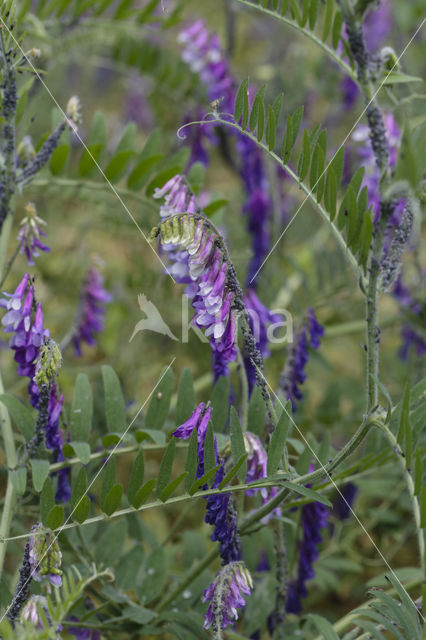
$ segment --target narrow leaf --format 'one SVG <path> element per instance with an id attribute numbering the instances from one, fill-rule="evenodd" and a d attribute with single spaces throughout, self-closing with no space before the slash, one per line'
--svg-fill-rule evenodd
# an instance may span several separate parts
<path id="1" fill-rule="evenodd" d="M 173 372 L 170 367 L 162 374 L 162 375 L 153 392 L 147 413 L 145 423 L 149 429 L 161 429 L 167 417 L 169 411 L 170 403 L 174 385 L 174 377 Z"/>
<path id="2" fill-rule="evenodd" d="M 326 498 L 313 489 L 287 481 L 283 481 L 279 484 L 305 497 L 321 503 L 325 505 L 330 508 L 332 508 L 332 503 Z"/>
<path id="3" fill-rule="evenodd" d="M 170 481 L 174 459 L 176 442 L 175 438 L 172 438 L 169 442 L 162 458 L 158 475 L 157 483 L 156 488 L 156 493 L 158 497 L 159 497 Z"/>
<path id="4" fill-rule="evenodd" d="M 93 399 L 91 386 L 88 378 L 84 373 L 79 373 L 77 377 L 74 389 L 74 393 L 71 412 L 70 429 L 70 436 L 71 440 L 82 442 L 87 442 L 91 429 L 93 409 Z"/>
<path id="5" fill-rule="evenodd" d="M 220 467 L 220 464 L 218 464 L 205 473 L 201 477 L 196 479 L 191 486 L 188 491 L 189 495 L 194 495 L 198 489 L 209 482 L 213 478 Z"/>
<path id="6" fill-rule="evenodd" d="M 16 397 L 9 393 L 0 394 L 0 400 L 5 406 L 9 412 L 14 422 L 28 443 L 34 435 L 35 425 L 35 418 L 31 410 L 26 406 Z"/>
<path id="7" fill-rule="evenodd" d="M 209 423 L 206 431 L 206 435 L 204 445 L 204 472 L 208 472 L 212 468 L 216 467 L 216 457 L 214 437 L 213 429 L 211 421 Z"/>
<path id="8" fill-rule="evenodd" d="M 240 422 L 235 407 L 232 405 L 230 415 L 230 425 L 231 447 L 232 456 L 234 464 L 235 464 L 242 458 L 246 451 L 245 446 L 244 438 Z M 247 464 L 244 462 L 238 472 L 238 478 L 242 484 L 244 483 L 246 476 L 247 468 Z"/>
<path id="9" fill-rule="evenodd" d="M 154 489 L 156 484 L 156 479 L 154 478 L 147 481 L 137 493 L 134 500 L 132 505 L 137 509 L 143 504 L 144 504 Z"/>
<path id="10" fill-rule="evenodd" d="M 192 485 L 195 480 L 197 471 L 198 461 L 197 457 L 198 445 L 198 438 L 197 429 L 194 429 L 190 437 L 188 450 L 186 462 L 185 466 L 185 470 L 187 474 L 185 481 L 185 488 L 187 492 Z"/>
<path id="11" fill-rule="evenodd" d="M 144 454 L 143 450 L 140 450 L 137 455 L 133 464 L 128 485 L 127 492 L 129 502 L 133 505 L 137 493 L 143 484 L 144 476 Z"/>
<path id="12" fill-rule="evenodd" d="M 107 427 L 108 431 L 123 433 L 126 427 L 126 412 L 125 405 L 120 383 L 117 374 L 111 366 L 107 365 L 102 365 L 102 371 L 105 399 L 105 408 Z"/>
<path id="13" fill-rule="evenodd" d="M 191 371 L 188 367 L 184 367 L 179 380 L 176 410 L 176 424 L 181 425 L 190 417 L 193 412 L 195 404 L 195 398 L 193 378 Z"/>
<path id="14" fill-rule="evenodd" d="M 267 473 L 268 476 L 273 475 L 277 470 L 284 452 L 285 444 L 290 431 L 291 423 L 290 417 L 289 416 L 290 406 L 288 403 L 284 409 L 272 434 L 268 448 Z"/>
<path id="15" fill-rule="evenodd" d="M 64 509 L 62 505 L 55 505 L 50 511 L 47 517 L 46 524 L 47 527 L 53 530 L 57 529 L 62 525 L 64 516 Z"/>
<path id="16" fill-rule="evenodd" d="M 162 502 L 166 502 L 168 499 L 179 485 L 186 477 L 187 475 L 186 471 L 182 473 L 165 487 L 160 496 L 160 498 Z"/>
<path id="17" fill-rule="evenodd" d="M 106 515 L 110 516 L 117 510 L 120 505 L 123 492 L 123 486 L 120 484 L 115 484 L 108 492 L 103 503 L 103 510 L 106 514 Z"/>
<path id="18" fill-rule="evenodd" d="M 18 496 L 24 495 L 26 487 L 27 475 L 27 471 L 26 467 L 19 467 L 10 471 L 10 476 L 13 487 Z"/>
<path id="19" fill-rule="evenodd" d="M 237 124 L 242 118 L 242 128 L 245 129 L 248 121 L 248 78 L 246 78 L 241 84 L 238 90 L 237 95 L 235 100 L 234 111 L 234 120 Z"/>
<path id="20" fill-rule="evenodd" d="M 32 473 L 32 480 L 35 491 L 38 493 L 42 490 L 44 483 L 47 478 L 49 474 L 49 469 L 50 465 L 48 460 L 36 459 L 31 459 L 30 461 Z"/>
<path id="21" fill-rule="evenodd" d="M 237 462 L 230 470 L 226 475 L 217 488 L 222 489 L 231 481 L 231 479 L 235 476 L 246 461 L 248 454 L 244 453 Z M 245 478 L 245 473 L 244 478 Z"/>
<path id="22" fill-rule="evenodd" d="M 266 129 L 266 140 L 268 147 L 269 151 L 273 150 L 275 143 L 275 136 L 276 128 L 274 112 L 271 106 L 268 104 L 268 117 Z"/>

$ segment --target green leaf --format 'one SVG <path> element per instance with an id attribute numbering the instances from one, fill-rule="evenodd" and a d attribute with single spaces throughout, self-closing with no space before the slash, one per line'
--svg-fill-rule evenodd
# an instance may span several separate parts
<path id="1" fill-rule="evenodd" d="M 367 266 L 367 262 L 373 235 L 373 226 L 372 217 L 368 211 L 365 215 L 362 226 L 360 232 L 360 239 L 358 253 L 358 262 L 365 270 Z"/>
<path id="2" fill-rule="evenodd" d="M 210 481 L 215 476 L 217 472 L 220 467 L 220 463 L 210 469 L 199 478 L 196 479 L 190 487 L 188 491 L 189 495 L 193 495 L 197 492 L 200 487 L 202 487 Z"/>
<path id="3" fill-rule="evenodd" d="M 96 144 L 88 145 L 82 156 L 80 160 L 79 167 L 79 175 L 82 177 L 87 177 L 95 171 L 98 167 L 101 156 L 103 145 L 98 143 Z"/>
<path id="4" fill-rule="evenodd" d="M 0 394 L 0 401 L 5 405 L 11 416 L 13 421 L 20 431 L 28 443 L 34 435 L 35 427 L 35 419 L 31 410 L 27 407 L 16 397 L 9 393 Z"/>
<path id="5" fill-rule="evenodd" d="M 104 504 L 107 496 L 109 492 L 116 483 L 116 463 L 114 458 L 110 458 L 104 467 L 102 484 L 101 491 L 101 506 L 104 511 Z"/>
<path id="6" fill-rule="evenodd" d="M 90 513 L 91 506 L 91 502 L 89 497 L 86 495 L 81 497 L 73 510 L 72 515 L 73 520 L 81 524 L 87 519 Z"/>
<path id="7" fill-rule="evenodd" d="M 263 136 L 264 120 L 264 106 L 263 101 L 265 89 L 265 85 L 263 85 L 256 94 L 254 99 L 249 121 L 249 129 L 253 132 L 257 125 L 257 134 L 258 140 L 261 140 Z"/>
<path id="8" fill-rule="evenodd" d="M 135 140 L 137 139 L 138 129 L 137 125 L 133 122 L 130 122 L 126 127 L 123 133 L 119 143 L 117 146 L 115 153 L 120 153 L 124 151 L 133 151 L 134 149 Z"/>
<path id="9" fill-rule="evenodd" d="M 246 461 L 248 454 L 244 453 L 237 462 L 230 470 L 226 475 L 218 487 L 219 489 L 223 489 L 238 472 L 243 466 Z M 243 482 L 245 481 L 246 472 L 245 474 Z"/>
<path id="10" fill-rule="evenodd" d="M 178 426 L 184 423 L 193 413 L 195 405 L 195 398 L 194 385 L 192 373 L 188 367 L 184 367 L 179 380 L 177 401 L 176 410 L 176 423 Z"/>
<path id="11" fill-rule="evenodd" d="M 197 430 L 195 427 L 189 440 L 189 444 L 186 462 L 185 466 L 185 470 L 187 474 L 185 481 L 185 487 L 186 491 L 190 491 L 189 490 L 195 480 L 197 471 L 198 463 L 197 455 L 198 449 L 198 437 Z"/>
<path id="12" fill-rule="evenodd" d="M 70 146 L 67 144 L 62 144 L 55 149 L 52 154 L 49 162 L 49 166 L 51 171 L 53 175 L 58 175 L 62 172 L 66 165 L 70 150 Z"/>
<path id="13" fill-rule="evenodd" d="M 336 179 L 333 168 L 330 166 L 327 172 L 326 177 L 324 200 L 325 207 L 330 216 L 330 220 L 333 221 L 336 214 L 337 192 L 337 184 Z"/>
<path id="14" fill-rule="evenodd" d="M 302 122 L 304 111 L 304 105 L 300 105 L 295 111 L 291 117 L 292 123 L 292 147 L 295 144 L 299 131 Z"/>
<path id="15" fill-rule="evenodd" d="M 64 516 L 64 509 L 62 505 L 55 505 L 50 511 L 47 517 L 46 524 L 47 527 L 53 530 L 57 529 L 62 525 Z"/>
<path id="16" fill-rule="evenodd" d="M 277 470 L 284 452 L 285 444 L 291 428 L 291 421 L 289 415 L 291 408 L 290 404 L 288 402 L 286 406 L 283 410 L 276 426 L 272 433 L 268 448 L 267 473 L 268 476 L 273 475 Z"/>
<path id="17" fill-rule="evenodd" d="M 118 152 L 111 158 L 104 171 L 106 179 L 112 183 L 117 182 L 122 178 L 125 173 L 130 161 L 134 156 L 134 152 L 130 150 Z"/>
<path id="18" fill-rule="evenodd" d="M 40 507 L 41 521 L 46 527 L 49 513 L 54 506 L 54 496 L 52 484 L 51 479 L 47 478 L 45 482 L 42 490 L 40 496 Z"/>
<path id="19" fill-rule="evenodd" d="M 10 476 L 13 487 L 17 495 L 24 495 L 26 487 L 27 475 L 27 471 L 26 467 L 19 467 L 10 471 Z"/>
<path id="20" fill-rule="evenodd" d="M 266 406 L 260 390 L 257 385 L 254 388 L 249 401 L 247 424 L 247 431 L 255 434 L 261 437 L 264 431 L 266 415 Z"/>
<path id="21" fill-rule="evenodd" d="M 310 144 L 308 132 L 304 129 L 303 149 L 299 158 L 298 167 L 297 171 L 299 175 L 300 180 L 303 181 L 307 175 L 310 163 Z"/>
<path id="22" fill-rule="evenodd" d="M 190 187 L 193 193 L 198 194 L 202 188 L 205 180 L 206 169 L 203 163 L 197 161 L 192 164 L 187 175 L 187 179 Z"/>
<path id="23" fill-rule="evenodd" d="M 110 516 L 117 510 L 121 503 L 121 499 L 123 494 L 123 486 L 120 484 L 115 484 L 108 492 L 103 503 L 103 510 L 106 514 L 106 515 Z"/>
<path id="24" fill-rule="evenodd" d="M 157 153 L 149 157 L 145 157 L 139 161 L 130 173 L 127 180 L 127 187 L 132 190 L 137 190 L 141 188 L 148 177 L 151 171 L 160 161 L 163 157 L 163 154 Z"/>
<path id="25" fill-rule="evenodd" d="M 164 453 L 160 466 L 158 476 L 156 489 L 156 493 L 159 498 L 163 491 L 169 483 L 172 471 L 173 463 L 174 459 L 176 442 L 175 438 L 171 438 Z"/>
<path id="26" fill-rule="evenodd" d="M 330 163 L 330 167 L 333 171 L 335 176 L 336 184 L 336 188 L 338 188 L 342 182 L 344 167 L 344 148 L 342 145 L 335 154 L 333 158 Z"/>
<path id="27" fill-rule="evenodd" d="M 152 610 L 139 606 L 132 605 L 124 608 L 121 612 L 121 617 L 132 621 L 136 623 L 141 626 L 145 625 L 149 622 L 154 618 L 156 614 Z"/>
<path id="28" fill-rule="evenodd" d="M 214 426 L 214 430 L 219 433 L 223 432 L 228 421 L 229 409 L 229 405 L 228 401 L 230 390 L 230 384 L 229 377 L 221 376 L 218 379 L 214 387 L 211 398 L 212 412 L 212 422 Z"/>
<path id="29" fill-rule="evenodd" d="M 124 549 L 127 533 L 127 519 L 119 519 L 114 522 L 109 523 L 103 528 L 98 536 L 94 545 L 93 553 L 95 561 L 98 565 L 103 565 L 110 567 L 117 564 Z"/>
<path id="30" fill-rule="evenodd" d="M 316 614 L 308 614 L 308 619 L 312 621 L 319 633 L 321 633 L 324 639 L 325 640 L 339 640 L 339 637 L 336 632 L 333 628 L 331 624 L 324 618 Z"/>
<path id="31" fill-rule="evenodd" d="M 418 449 L 415 454 L 415 474 L 414 472 L 415 486 L 414 491 L 416 496 L 420 495 L 422 489 L 423 483 L 423 459 L 421 454 Z"/>
<path id="32" fill-rule="evenodd" d="M 204 445 L 204 471 L 207 472 L 212 468 L 216 467 L 216 456 L 214 442 L 214 436 L 212 424 L 210 421 L 207 427 L 205 440 Z"/>
<path id="33" fill-rule="evenodd" d="M 237 124 L 242 118 L 242 128 L 245 129 L 247 125 L 249 113 L 248 92 L 248 83 L 249 81 L 247 77 L 241 84 L 238 90 L 237 95 L 235 100 L 234 111 L 234 120 Z"/>
<path id="34" fill-rule="evenodd" d="M 134 506 L 134 502 L 138 491 L 142 487 L 144 478 L 144 454 L 143 450 L 140 450 L 137 455 L 133 464 L 128 485 L 127 492 L 128 498 L 130 503 Z"/>
<path id="35" fill-rule="evenodd" d="M 244 438 L 239 418 L 234 406 L 231 406 L 230 417 L 230 425 L 231 447 L 232 456 L 234 464 L 238 462 L 246 452 Z M 238 478 L 242 484 L 245 481 L 247 470 L 247 464 L 243 463 L 238 473 Z"/>
<path id="36" fill-rule="evenodd" d="M 36 459 L 31 459 L 30 462 L 32 473 L 32 480 L 34 488 L 37 493 L 40 493 L 43 487 L 44 483 L 47 478 L 49 474 L 49 470 L 50 466 L 48 460 Z"/>
<path id="37" fill-rule="evenodd" d="M 409 75 L 399 72 L 393 71 L 389 72 L 383 71 L 384 75 L 383 79 L 381 83 L 384 86 L 398 84 L 423 82 L 423 78 L 416 76 Z"/>
<path id="38" fill-rule="evenodd" d="M 91 386 L 88 378 L 84 373 L 79 373 L 76 380 L 71 412 L 70 429 L 70 439 L 80 442 L 88 442 L 92 422 L 93 406 L 93 399 Z"/>
<path id="39" fill-rule="evenodd" d="M 332 28 L 332 45 L 334 49 L 338 49 L 337 48 L 339 44 L 343 20 L 341 12 L 336 12 Z"/>
<path id="40" fill-rule="evenodd" d="M 283 102 L 284 98 L 284 94 L 282 93 L 277 96 L 272 105 L 272 108 L 274 116 L 274 123 L 278 123 L 280 116 Z"/>
<path id="41" fill-rule="evenodd" d="M 324 43 L 327 39 L 329 35 L 333 17 L 333 0 L 326 0 L 326 6 L 324 16 L 323 26 L 321 38 Z"/>
<path id="42" fill-rule="evenodd" d="M 154 478 L 147 481 L 136 494 L 134 499 L 132 505 L 137 509 L 144 504 L 154 489 L 156 484 L 156 479 Z"/>
<path id="43" fill-rule="evenodd" d="M 404 391 L 401 403 L 401 409 L 399 422 L 399 426 L 397 434 L 397 440 L 399 444 L 403 443 L 406 432 L 406 424 L 409 419 L 410 399 L 410 390 L 408 382 L 404 386 Z"/>
<path id="44" fill-rule="evenodd" d="M 166 486 L 161 493 L 160 498 L 161 502 L 166 502 L 175 490 L 179 485 L 187 476 L 187 472 L 186 471 L 182 473 Z"/>
<path id="45" fill-rule="evenodd" d="M 288 162 L 293 144 L 292 125 L 292 120 L 290 115 L 288 115 L 287 120 L 285 132 L 283 139 L 281 150 L 281 155 L 284 165 Z"/>
<path id="46" fill-rule="evenodd" d="M 105 399 L 105 408 L 107 427 L 108 431 L 124 432 L 126 428 L 126 413 L 125 404 L 119 380 L 117 375 L 111 366 L 107 365 L 102 365 L 102 371 Z"/>
<path id="47" fill-rule="evenodd" d="M 91 452 L 89 444 L 86 442 L 78 442 L 72 441 L 68 443 L 65 443 L 62 450 L 65 457 L 70 458 L 75 456 L 84 464 L 88 464 L 90 460 Z"/>
<path id="48" fill-rule="evenodd" d="M 313 30 L 315 26 L 317 18 L 318 12 L 318 0 L 311 0 L 309 10 L 309 26 L 311 30 Z"/>
<path id="49" fill-rule="evenodd" d="M 139 599 L 142 604 L 148 604 L 162 594 L 165 585 L 167 565 L 164 549 L 157 546 L 145 560 L 144 569 L 144 573 L 141 586 L 137 591 Z"/>
<path id="50" fill-rule="evenodd" d="M 71 497 L 70 502 L 72 509 L 77 505 L 81 497 L 86 494 L 87 480 L 86 471 L 84 467 L 81 467 L 73 484 L 72 493 Z"/>
<path id="51" fill-rule="evenodd" d="M 275 143 L 275 138 L 276 126 L 274 112 L 272 107 L 268 104 L 268 117 L 266 129 L 266 140 L 268 147 L 269 151 L 273 150 Z"/>
<path id="52" fill-rule="evenodd" d="M 161 429 L 167 417 L 169 411 L 170 403 L 174 385 L 174 377 L 173 372 L 169 366 L 162 375 L 153 392 L 147 413 L 145 423 L 150 429 Z"/>
<path id="53" fill-rule="evenodd" d="M 332 508 L 332 503 L 326 498 L 320 494 L 316 491 L 307 487 L 287 481 L 282 481 L 280 484 L 285 487 L 314 501 L 320 502 L 330 508 Z"/>

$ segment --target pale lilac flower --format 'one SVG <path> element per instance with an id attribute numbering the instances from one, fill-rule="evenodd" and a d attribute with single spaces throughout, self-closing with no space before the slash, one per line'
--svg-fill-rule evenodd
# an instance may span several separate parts
<path id="1" fill-rule="evenodd" d="M 253 583 L 249 572 L 243 562 L 233 562 L 224 566 L 218 573 L 215 579 L 204 593 L 203 602 L 210 602 L 208 610 L 205 618 L 204 628 L 208 629 L 211 628 L 215 633 L 220 629 L 224 629 L 238 619 L 238 614 L 237 609 L 244 607 L 246 603 L 242 595 L 249 596 L 253 587 Z"/>
<path id="2" fill-rule="evenodd" d="M 28 203 L 25 208 L 27 214 L 20 223 L 20 230 L 17 237 L 18 242 L 20 246 L 19 254 L 23 254 L 25 251 L 29 266 L 34 266 L 34 259 L 40 255 L 38 251 L 49 252 L 50 248 L 41 241 L 41 237 L 46 237 L 46 233 L 42 227 L 47 223 L 37 215 L 35 207 L 33 203 Z"/>

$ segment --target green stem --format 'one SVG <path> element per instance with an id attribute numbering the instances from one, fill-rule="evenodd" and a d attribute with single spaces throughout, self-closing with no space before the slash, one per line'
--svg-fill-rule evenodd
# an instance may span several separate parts
<path id="1" fill-rule="evenodd" d="M 248 0 L 236 0 L 241 4 L 257 10 L 272 17 L 295 30 L 304 35 L 319 47 L 340 66 L 345 73 L 356 83 L 358 83 L 356 75 L 351 67 L 331 48 L 317 36 L 314 32 L 300 26 L 297 22 L 290 19 L 259 4 L 254 4 Z"/>
<path id="2" fill-rule="evenodd" d="M 2 574 L 6 550 L 7 543 L 4 539 L 8 537 L 15 507 L 16 507 L 16 496 L 11 477 L 12 471 L 15 467 L 17 463 L 17 457 L 13 433 L 9 414 L 4 404 L 0 402 L 0 416 L 2 433 L 4 446 L 8 468 L 8 475 L 5 499 L 0 524 L 0 579 Z M 0 374 L 0 394 L 4 393 L 2 379 Z"/>
<path id="3" fill-rule="evenodd" d="M 421 567 L 426 580 L 426 568 L 425 541 L 424 532 L 421 521 L 421 512 L 419 502 L 415 492 L 415 487 L 413 479 L 409 469 L 407 466 L 407 460 L 400 447 L 397 439 L 387 424 L 380 422 L 375 423 L 384 433 L 397 457 L 399 465 L 400 465 L 410 498 L 416 529 Z"/>
<path id="4" fill-rule="evenodd" d="M 238 364 L 237 371 L 238 371 L 241 384 L 241 391 L 242 399 L 241 397 L 242 425 L 242 430 L 245 431 L 247 430 L 248 418 L 249 394 L 248 382 L 246 370 L 244 361 L 241 352 L 240 348 L 238 346 L 237 351 L 237 356 Z"/>
<path id="5" fill-rule="evenodd" d="M 52 186 L 57 186 L 66 188 L 81 189 L 86 189 L 103 192 L 114 196 L 115 194 L 109 187 L 107 182 L 100 182 L 52 177 L 48 179 L 34 179 L 28 185 L 46 188 Z M 154 211 L 158 212 L 158 206 L 149 199 L 141 195 L 136 191 L 134 191 L 123 188 L 114 187 L 115 192 L 122 198 L 129 198 L 146 207 Z"/>
<path id="6" fill-rule="evenodd" d="M 10 267 L 11 260 L 6 267 L 6 262 L 9 243 L 12 228 L 13 224 L 13 214 L 9 213 L 4 221 L 1 233 L 0 240 L 0 289 L 4 282 L 4 281 L 8 274 Z M 16 256 L 16 251 L 13 258 L 13 260 Z"/>

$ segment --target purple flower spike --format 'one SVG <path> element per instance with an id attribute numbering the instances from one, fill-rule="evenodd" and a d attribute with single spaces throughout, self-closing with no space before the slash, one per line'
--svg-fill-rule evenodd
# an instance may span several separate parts
<path id="1" fill-rule="evenodd" d="M 41 237 L 46 237 L 46 233 L 42 228 L 43 225 L 47 225 L 45 221 L 36 215 L 36 210 L 33 203 L 28 203 L 25 208 L 28 215 L 21 220 L 21 227 L 17 237 L 20 248 L 19 252 L 21 255 L 25 252 L 29 266 L 34 266 L 34 259 L 40 255 L 38 251 L 49 252 L 50 248 L 41 241 Z"/>
<path id="2" fill-rule="evenodd" d="M 242 561 L 228 564 L 219 571 L 215 579 L 204 593 L 203 602 L 210 602 L 208 610 L 205 618 L 204 628 L 208 629 L 211 628 L 215 633 L 220 629 L 224 629 L 238 619 L 238 614 L 237 609 L 245 606 L 245 601 L 242 595 L 249 596 L 253 587 L 253 583 L 249 572 Z"/>
<path id="3" fill-rule="evenodd" d="M 34 300 L 34 287 L 30 282 L 30 274 L 26 273 L 13 294 L 4 294 L 8 299 L 0 298 L 0 306 L 8 310 L 2 319 L 4 331 L 14 333 L 9 342 L 9 346 L 15 353 L 14 359 L 18 363 L 17 374 L 29 378 L 29 392 L 31 404 L 38 409 L 39 393 L 37 386 L 33 380 L 35 374 L 36 362 L 40 351 L 40 347 L 49 336 L 49 330 L 43 328 L 43 317 L 41 305 L 39 302 L 34 312 L 33 304 Z"/>
<path id="4" fill-rule="evenodd" d="M 328 523 L 329 513 L 329 509 L 321 503 L 317 502 L 313 502 L 302 507 L 301 519 L 302 523 L 303 537 L 299 547 L 299 561 L 297 578 L 289 583 L 289 588 L 287 598 L 286 609 L 288 612 L 298 614 L 302 608 L 301 599 L 307 596 L 306 582 L 315 576 L 315 571 L 313 566 L 319 555 L 318 547 L 322 541 L 322 537 L 320 530 L 326 527 Z"/>
<path id="5" fill-rule="evenodd" d="M 334 511 L 337 517 L 342 521 L 348 519 L 351 513 L 351 509 L 355 499 L 358 492 L 358 488 L 353 482 L 349 482 L 342 486 L 342 487 L 336 498 L 334 505 Z"/>
<path id="6" fill-rule="evenodd" d="M 81 344 L 84 342 L 92 347 L 96 344 L 95 335 L 104 329 L 105 305 L 112 301 L 112 296 L 103 288 L 103 277 L 96 267 L 92 265 L 87 274 L 83 286 L 81 294 L 79 309 L 77 313 L 76 323 L 73 339 L 74 348 L 76 355 L 82 356 Z"/>
<path id="7" fill-rule="evenodd" d="M 309 308 L 307 313 L 307 317 L 299 330 L 296 334 L 290 350 L 287 359 L 279 384 L 287 399 L 291 400 L 293 412 L 297 410 L 297 401 L 299 401 L 303 398 L 300 387 L 304 382 L 306 378 L 305 368 L 309 358 L 309 353 L 308 348 L 317 349 L 320 345 L 320 338 L 324 333 L 324 329 L 316 319 L 313 309 Z"/>

